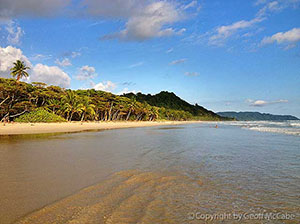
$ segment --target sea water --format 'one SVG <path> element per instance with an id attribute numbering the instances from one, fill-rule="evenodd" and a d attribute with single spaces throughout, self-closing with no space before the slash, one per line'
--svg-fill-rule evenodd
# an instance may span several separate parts
<path id="1" fill-rule="evenodd" d="M 0 152 L 0 223 L 66 223 L 70 222 L 83 223 L 201 223 L 205 222 L 218 223 L 299 223 L 300 197 L 300 149 L 299 122 L 293 121 L 284 122 L 212 122 L 172 126 L 139 128 L 65 134 L 13 136 L 1 137 Z"/>

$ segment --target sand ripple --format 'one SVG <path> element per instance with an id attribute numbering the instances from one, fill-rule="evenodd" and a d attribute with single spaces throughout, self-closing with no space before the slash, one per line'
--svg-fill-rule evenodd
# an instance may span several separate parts
<path id="1" fill-rule="evenodd" d="M 188 212 L 193 211 L 197 206 L 195 199 L 200 192 L 201 188 L 201 182 L 182 175 L 166 174 L 151 172 L 142 172 L 134 170 L 118 172 L 113 175 L 107 180 L 99 184 L 84 189 L 76 194 L 41 209 L 21 219 L 16 223 L 108 223 L 168 223 L 184 223 L 187 219 Z"/>

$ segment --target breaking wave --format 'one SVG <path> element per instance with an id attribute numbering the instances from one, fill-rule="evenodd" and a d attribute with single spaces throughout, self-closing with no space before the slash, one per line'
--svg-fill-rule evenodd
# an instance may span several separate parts
<path id="1" fill-rule="evenodd" d="M 240 126 L 241 128 L 255 131 L 266 132 L 284 134 L 299 136 L 300 136 L 300 121 L 249 121 L 238 121 L 236 122 L 227 122 L 226 124 L 234 126 Z"/>

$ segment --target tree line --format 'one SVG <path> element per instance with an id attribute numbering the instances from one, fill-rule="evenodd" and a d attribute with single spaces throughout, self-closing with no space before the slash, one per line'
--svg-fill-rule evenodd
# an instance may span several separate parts
<path id="1" fill-rule="evenodd" d="M 46 111 L 60 116 L 69 121 L 144 121 L 167 120 L 215 120 L 221 118 L 218 116 L 195 116 L 189 111 L 167 108 L 160 106 L 151 105 L 146 101 L 138 101 L 136 95 L 126 96 L 120 96 L 111 93 L 93 89 L 83 90 L 72 90 L 50 85 L 40 82 L 33 82 L 30 84 L 19 80 L 30 75 L 26 71 L 30 68 L 20 61 L 16 61 L 11 71 L 12 76 L 17 79 L 12 79 L 0 78 L 0 120 L 12 120 L 26 113 L 34 111 L 38 109 Z"/>

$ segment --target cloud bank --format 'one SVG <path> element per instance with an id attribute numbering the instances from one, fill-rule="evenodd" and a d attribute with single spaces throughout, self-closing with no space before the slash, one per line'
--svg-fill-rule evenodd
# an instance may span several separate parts
<path id="1" fill-rule="evenodd" d="M 68 74 L 56 66 L 49 66 L 41 64 L 38 64 L 34 66 L 32 64 L 29 60 L 23 53 L 20 49 L 10 46 L 4 48 L 0 48 L 0 77 L 9 78 L 11 77 L 10 73 L 10 69 L 13 65 L 16 60 L 20 60 L 25 62 L 27 66 L 31 67 L 30 73 L 30 77 L 25 81 L 38 82 L 44 82 L 49 85 L 57 85 L 63 87 L 69 87 L 71 79 Z"/>
<path id="2" fill-rule="evenodd" d="M 106 91 L 110 91 L 110 92 L 114 90 L 115 88 L 116 90 L 117 85 L 114 83 L 110 81 L 103 81 L 105 82 L 100 82 L 96 84 L 93 85 L 93 89 L 98 90 Z"/>
<path id="3" fill-rule="evenodd" d="M 16 60 L 20 60 L 25 62 L 27 66 L 32 67 L 32 65 L 28 58 L 26 57 L 20 49 L 12 47 L 13 46 L 9 46 L 5 48 L 1 48 L 0 46 L 0 76 L 5 78 L 9 78 L 11 77 L 10 73 L 10 69 L 13 65 L 13 64 Z"/>
<path id="4" fill-rule="evenodd" d="M 177 30 L 172 27 L 173 24 L 185 18 L 184 11 L 193 8 L 197 8 L 197 1 L 189 1 L 183 4 L 175 1 L 157 0 L 113 0 L 79 0 L 79 1 L 63 0 L 0 0 L 0 21 L 10 20 L 15 18 L 26 17 L 49 17 L 54 16 L 83 17 L 105 18 L 125 21 L 125 28 L 120 31 L 100 37 L 104 40 L 109 39 L 117 39 L 125 41 L 142 41 L 157 37 L 162 37 L 175 35 L 179 35 L 185 32 L 185 27 Z"/>
<path id="5" fill-rule="evenodd" d="M 262 41 L 261 43 L 264 45 L 267 44 L 271 44 L 276 42 L 278 44 L 286 44 L 291 47 L 295 46 L 296 43 L 300 41 L 300 28 L 294 28 L 290 30 L 285 32 L 279 32 L 269 37 L 265 37 Z"/>
<path id="6" fill-rule="evenodd" d="M 30 76 L 30 81 L 35 82 L 43 82 L 49 85 L 56 85 L 62 87 L 68 87 L 70 86 L 71 78 L 63 71 L 58 67 L 56 66 L 49 66 L 41 64 L 38 64 L 34 66 L 32 70 L 32 74 Z"/>

